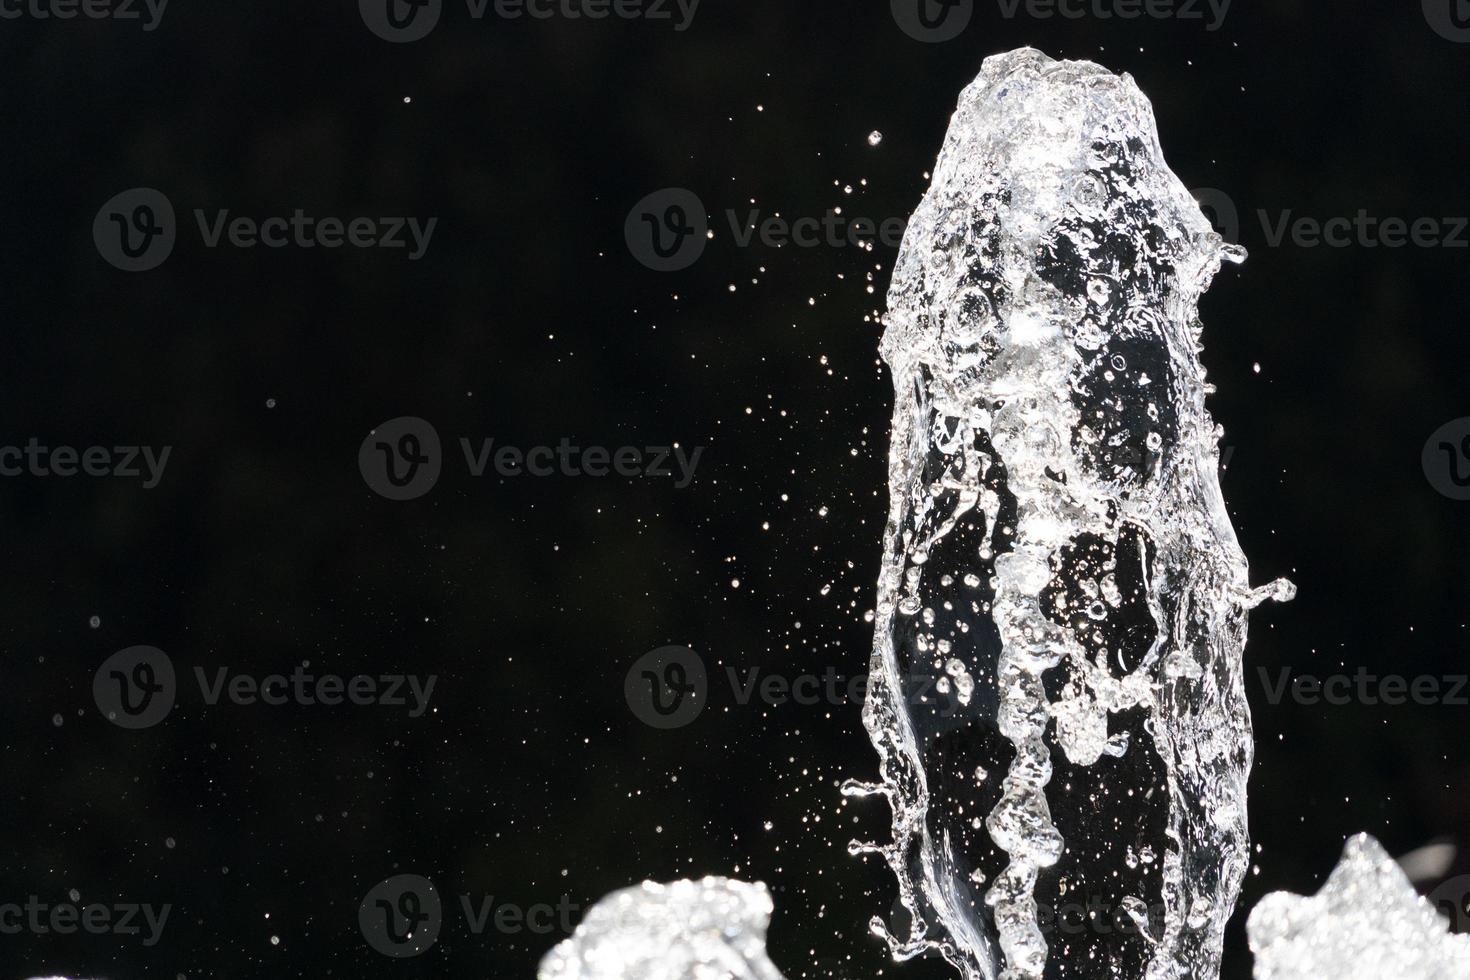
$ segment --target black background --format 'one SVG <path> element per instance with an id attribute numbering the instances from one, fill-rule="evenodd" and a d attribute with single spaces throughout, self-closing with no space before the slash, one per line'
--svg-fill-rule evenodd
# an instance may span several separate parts
<path id="1" fill-rule="evenodd" d="M 437 946 L 418 960 L 389 961 L 362 942 L 355 911 L 368 887 L 394 873 L 429 875 L 446 895 L 583 905 L 635 881 L 719 874 L 769 882 L 776 895 L 772 955 L 790 977 L 946 976 L 931 964 L 891 965 L 866 925 L 895 898 L 886 870 L 846 854 L 848 840 L 887 833 L 881 804 L 843 804 L 837 784 L 877 769 L 855 706 L 739 705 L 723 668 L 792 674 L 864 670 L 883 520 L 891 388 L 875 353 L 893 249 L 737 247 L 725 211 L 903 218 L 918 203 L 958 94 L 987 55 L 1025 44 L 1131 73 L 1154 103 L 1167 158 L 1188 186 L 1224 188 L 1237 205 L 1250 261 L 1222 272 L 1202 306 L 1213 410 L 1233 451 L 1223 487 L 1257 583 L 1290 574 L 1301 597 L 1256 613 L 1246 662 L 1258 741 L 1250 810 L 1258 852 L 1241 908 L 1271 889 L 1316 890 L 1351 832 L 1370 830 L 1396 855 L 1444 836 L 1470 844 L 1465 706 L 1269 705 L 1258 671 L 1463 673 L 1470 506 L 1435 492 L 1419 463 L 1428 434 L 1466 411 L 1464 249 L 1267 246 L 1256 209 L 1310 217 L 1465 215 L 1470 47 L 1439 36 L 1417 4 L 1236 3 L 1218 32 L 1199 21 L 1007 18 L 988 0 L 960 39 L 928 45 L 904 35 L 881 0 L 705 0 L 687 32 L 666 21 L 473 20 L 453 1 L 428 39 L 390 46 L 365 29 L 354 3 L 172 4 L 155 32 L 125 22 L 0 20 L 0 332 L 0 444 L 173 446 L 164 480 L 0 477 L 2 705 L 0 712 L 0 899 L 173 904 L 160 944 L 109 936 L 0 936 L 0 974 L 105 977 L 401 976 L 528 977 L 557 936 L 470 934 L 453 911 Z M 112 727 L 92 704 L 91 677 L 106 656 L 135 643 L 160 646 L 180 669 L 438 674 L 433 709 L 203 706 L 191 684 L 166 722 L 141 733 Z M 245 215 L 436 216 L 440 223 L 421 262 L 390 250 L 203 247 L 193 209 Z M 706 446 L 692 486 L 651 478 L 470 478 L 457 451 L 460 436 L 513 445 Z M 447 445 L 446 473 L 429 496 L 404 504 L 381 499 L 358 474 L 357 449 L 372 426 L 403 414 L 430 419 Z M 634 659 L 662 644 L 689 644 L 712 665 L 711 705 L 685 730 L 656 732 L 628 711 L 622 679 Z M 102 202 L 135 185 L 162 189 L 180 213 L 179 247 L 158 270 L 127 275 L 99 258 L 90 229 Z M 622 226 L 635 201 L 666 186 L 696 191 L 717 235 L 689 270 L 659 275 L 628 254 Z M 1232 926 L 1227 976 L 1247 975 L 1242 913 Z"/>

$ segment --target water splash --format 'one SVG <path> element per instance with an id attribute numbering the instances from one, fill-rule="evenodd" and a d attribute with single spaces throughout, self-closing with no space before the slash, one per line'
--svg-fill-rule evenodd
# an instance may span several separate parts
<path id="1" fill-rule="evenodd" d="M 1449 924 L 1428 901 L 1419 897 L 1402 869 L 1370 835 L 1360 835 L 1347 841 L 1341 862 L 1315 897 L 1302 897 L 1283 892 L 1269 894 L 1252 910 L 1248 922 L 1249 944 L 1256 957 L 1255 980 L 1465 980 L 1470 977 L 1470 937 L 1451 934 Z"/>
<path id="2" fill-rule="evenodd" d="M 665 885 L 652 882 L 614 892 L 593 906 L 570 938 L 557 945 L 541 962 L 538 980 L 699 980 L 705 978 L 728 980 L 783 980 L 765 952 L 766 932 L 774 904 L 764 884 L 750 884 L 709 876 L 700 881 L 680 881 Z"/>
<path id="3" fill-rule="evenodd" d="M 1218 488 L 1218 429 L 1206 411 L 1197 302 L 1224 260 L 1241 261 L 1244 251 L 1224 244 L 1163 158 L 1150 105 L 1127 75 L 1023 49 L 986 59 L 980 77 L 963 92 L 929 190 L 910 223 L 893 277 L 882 349 L 897 390 L 889 463 L 891 506 L 879 585 L 871 692 L 863 718 L 880 758 L 881 783 L 844 787 L 849 795 L 883 795 L 892 807 L 892 844 L 853 844 L 853 852 L 881 854 L 895 872 L 910 924 L 904 937 L 873 921 L 898 960 L 937 950 L 967 978 L 1113 977 L 1202 978 L 1218 976 L 1220 947 L 1247 863 L 1246 784 L 1253 749 L 1241 665 L 1248 608 L 1294 592 L 1286 581 L 1255 591 Z M 1080 929 L 1060 929 L 1042 913 L 1070 900 L 1092 910 Z M 939 702 L 906 696 L 914 682 L 936 684 Z"/>

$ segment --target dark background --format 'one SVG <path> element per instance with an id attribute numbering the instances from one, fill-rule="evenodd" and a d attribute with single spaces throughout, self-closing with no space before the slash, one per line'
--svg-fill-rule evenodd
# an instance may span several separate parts
<path id="1" fill-rule="evenodd" d="M 0 713 L 0 899 L 173 904 L 159 945 L 111 936 L 0 936 L 0 975 L 98 977 L 528 977 L 557 936 L 469 935 L 453 907 L 438 946 L 417 960 L 389 961 L 363 943 L 355 912 L 368 887 L 394 873 L 429 875 L 447 895 L 584 905 L 635 881 L 718 874 L 768 882 L 776 894 L 772 955 L 789 977 L 943 977 L 928 964 L 890 965 L 866 924 L 895 898 L 886 869 L 846 854 L 849 839 L 887 834 L 881 804 L 842 803 L 838 783 L 877 771 L 856 706 L 738 705 L 721 671 L 856 674 L 865 668 L 884 510 L 890 382 L 875 353 L 893 249 L 736 247 L 725 210 L 905 217 L 920 199 L 955 101 L 986 55 L 1024 44 L 1132 73 L 1154 104 L 1167 157 L 1188 186 L 1224 188 L 1240 210 L 1248 263 L 1222 272 L 1202 306 L 1213 409 L 1233 450 L 1224 489 L 1257 583 L 1290 574 L 1301 597 L 1255 613 L 1247 669 L 1258 741 L 1251 802 L 1256 861 L 1241 908 L 1271 889 L 1316 890 L 1351 832 L 1370 830 L 1396 855 L 1442 837 L 1470 845 L 1466 707 L 1269 705 L 1257 671 L 1463 674 L 1470 506 L 1436 493 L 1419 464 L 1426 437 L 1465 407 L 1466 250 L 1267 247 L 1254 212 L 1415 217 L 1466 214 L 1470 49 L 1435 33 L 1417 4 L 1237 3 L 1216 33 L 1199 21 L 1005 18 L 986 0 L 961 38 L 940 45 L 911 40 L 879 0 L 705 0 L 687 32 L 652 21 L 472 21 L 455 1 L 425 41 L 391 46 L 369 33 L 352 3 L 173 4 L 153 33 L 134 22 L 0 20 L 0 332 L 0 444 L 173 446 L 164 481 L 23 476 L 0 478 L 2 706 Z M 402 709 L 204 706 L 190 686 L 164 724 L 136 733 L 113 727 L 92 704 L 92 675 L 109 654 L 137 643 L 163 648 L 180 668 L 438 674 L 433 711 L 413 720 Z M 300 208 L 316 216 L 438 216 L 429 254 L 410 264 L 401 251 L 204 248 L 192 209 L 265 217 Z M 510 444 L 707 446 L 693 486 L 649 478 L 470 479 L 454 444 L 462 436 Z M 628 711 L 622 679 L 635 658 L 662 644 L 689 644 L 712 664 L 711 706 L 685 730 L 656 732 Z M 431 419 L 450 453 L 438 487 L 412 503 L 383 500 L 358 475 L 357 448 L 371 427 L 403 414 Z M 98 257 L 90 227 L 104 200 L 135 185 L 162 189 L 180 213 L 179 247 L 158 270 L 127 275 Z M 662 275 L 635 263 L 622 238 L 628 209 L 646 194 L 673 185 L 699 194 L 718 233 L 693 268 Z M 1227 976 L 1249 970 L 1240 914 L 1231 933 Z"/>

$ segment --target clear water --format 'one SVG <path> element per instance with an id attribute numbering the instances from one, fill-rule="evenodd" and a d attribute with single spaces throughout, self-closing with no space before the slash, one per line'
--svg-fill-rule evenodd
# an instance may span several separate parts
<path id="1" fill-rule="evenodd" d="M 781 974 L 766 956 L 766 931 L 774 907 L 766 886 L 710 877 L 700 880 L 659 884 L 651 882 L 615 892 L 593 906 L 570 938 L 557 945 L 541 962 L 538 980 L 782 980 Z"/>
<path id="2" fill-rule="evenodd" d="M 1249 942 L 1255 957 L 1255 980 L 1467 980 L 1470 976 L 1470 936 L 1451 934 L 1449 922 L 1426 900 L 1419 897 L 1404 872 L 1371 836 L 1361 835 L 1348 840 L 1341 861 L 1317 896 L 1305 897 L 1279 892 L 1266 896 L 1252 911 L 1248 921 Z"/>
<path id="3" fill-rule="evenodd" d="M 882 350 L 897 391 L 890 450 L 890 496 L 865 725 L 879 754 L 881 781 L 847 786 L 852 795 L 882 795 L 892 807 L 892 842 L 853 844 L 854 852 L 880 855 L 897 875 L 906 928 L 873 922 L 899 960 L 937 950 L 967 978 L 1217 977 L 1224 926 L 1234 906 L 1247 863 L 1246 788 L 1253 743 L 1241 672 L 1248 608 L 1292 594 L 1289 582 L 1254 591 L 1217 483 L 1219 430 L 1206 409 L 1197 302 L 1224 260 L 1240 261 L 1245 253 L 1224 244 L 1163 158 L 1150 105 L 1129 77 L 1024 49 L 990 58 L 960 99 L 928 191 L 908 227 L 891 286 Z M 904 684 L 931 682 L 943 693 L 939 700 L 908 697 Z"/>

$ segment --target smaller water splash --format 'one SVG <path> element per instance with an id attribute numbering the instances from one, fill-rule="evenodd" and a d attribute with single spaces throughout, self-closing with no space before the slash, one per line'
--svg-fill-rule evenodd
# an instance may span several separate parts
<path id="1" fill-rule="evenodd" d="M 698 881 L 652 882 L 614 892 L 594 905 L 571 937 L 558 945 L 541 961 L 538 980 L 784 980 L 766 954 L 766 934 L 774 903 L 765 885 L 744 883 L 714 876 Z"/>
<path id="2" fill-rule="evenodd" d="M 1363 834 L 1348 840 L 1340 862 L 1320 891 L 1310 898 L 1279 891 L 1266 896 L 1252 911 L 1247 924 L 1250 946 L 1256 957 L 1255 980 L 1467 980 L 1470 976 L 1470 937 L 1453 935 L 1447 923 L 1427 900 L 1418 897 L 1406 874 L 1373 837 Z"/>

